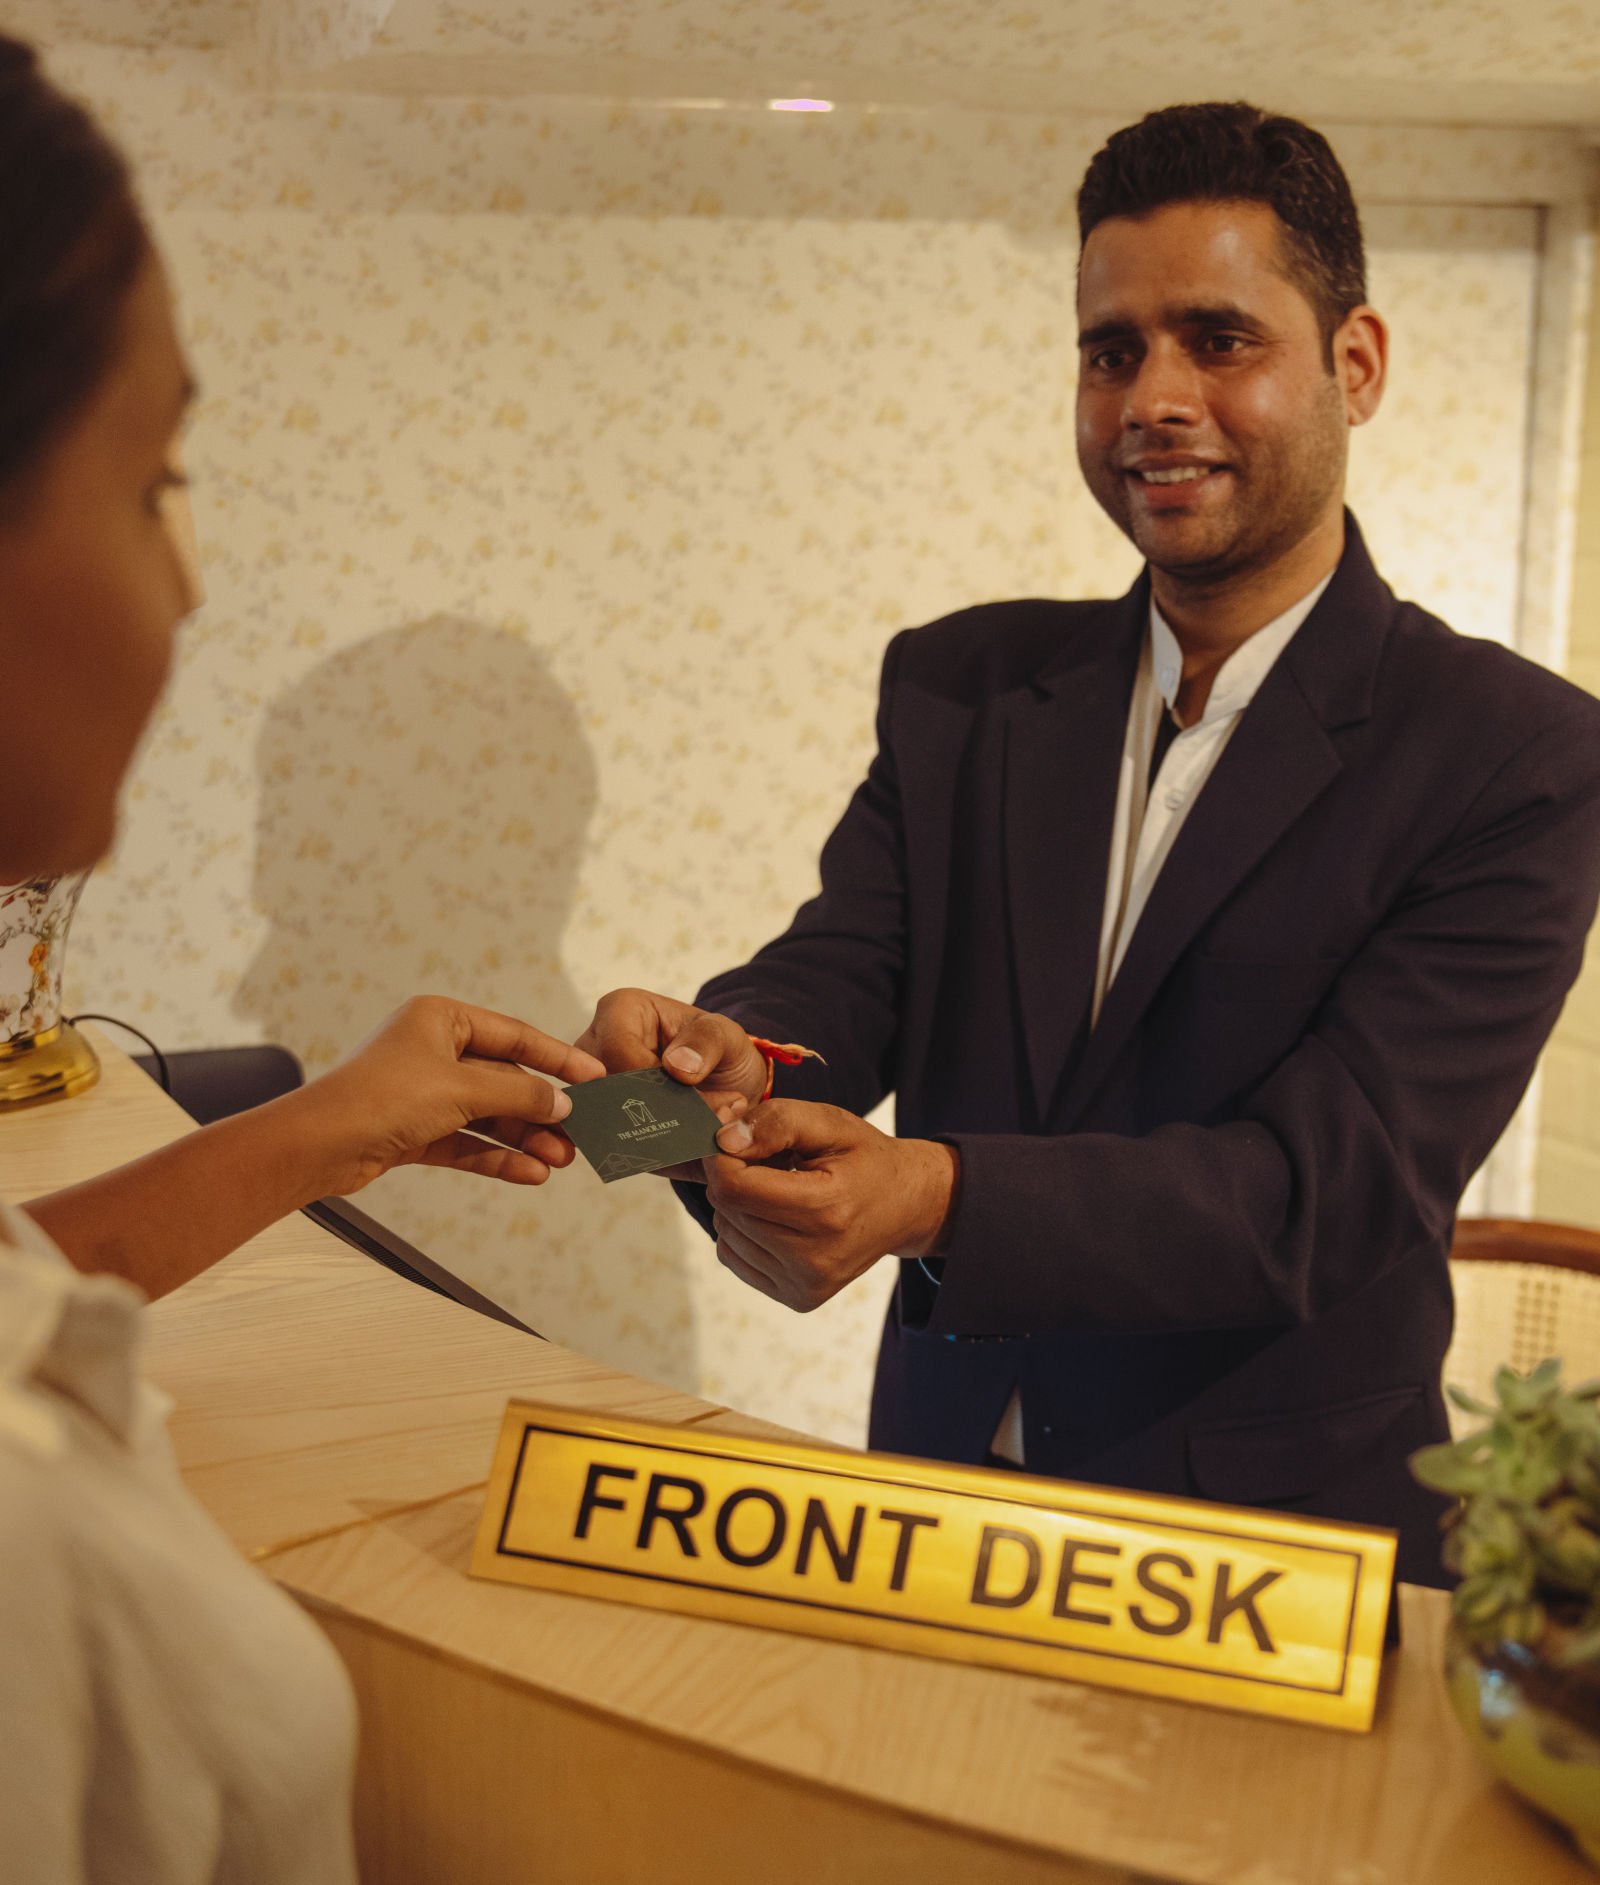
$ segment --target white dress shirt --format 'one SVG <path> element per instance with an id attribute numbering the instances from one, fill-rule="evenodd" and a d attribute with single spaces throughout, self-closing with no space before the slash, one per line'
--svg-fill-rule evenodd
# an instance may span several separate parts
<path id="1" fill-rule="evenodd" d="M 245 1561 L 182 1485 L 166 1435 L 167 1400 L 138 1376 L 143 1296 L 119 1278 L 80 1276 L 27 1215 L 0 1205 L 0 1877 L 29 1885 L 356 1885 L 349 1807 L 356 1722 L 350 1685 L 333 1647 L 296 1605 Z"/>
<path id="2" fill-rule="evenodd" d="M 1156 881 L 1185 821 L 1251 700 L 1330 582 L 1331 572 L 1313 590 L 1239 646 L 1217 672 L 1200 719 L 1176 733 L 1153 780 L 1147 782 L 1161 716 L 1172 713 L 1183 672 L 1182 650 L 1152 599 L 1149 625 L 1130 702 L 1112 830 L 1092 1018 L 1097 1019 Z M 1014 1390 L 992 1444 L 994 1453 L 1021 1466 L 1024 1460 L 1021 1398 Z"/>

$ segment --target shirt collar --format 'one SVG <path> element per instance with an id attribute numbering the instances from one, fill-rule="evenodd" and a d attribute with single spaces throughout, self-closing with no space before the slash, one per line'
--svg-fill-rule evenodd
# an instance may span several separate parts
<path id="1" fill-rule="evenodd" d="M 58 1455 L 67 1443 L 61 1412 L 41 1386 L 81 1405 L 124 1443 L 141 1446 L 152 1423 L 159 1425 L 171 1403 L 139 1379 L 143 1296 L 131 1284 L 111 1276 L 83 1276 L 71 1266 L 41 1229 L 24 1213 L 0 1203 L 0 1434 L 48 1455 Z"/>
<path id="2" fill-rule="evenodd" d="M 1237 714 L 1247 706 L 1284 649 L 1320 599 L 1332 578 L 1332 571 L 1306 595 L 1243 642 L 1225 661 L 1214 679 L 1199 725 Z M 1182 649 L 1162 616 L 1152 595 L 1150 606 L 1150 645 L 1155 683 L 1168 710 L 1172 710 L 1182 676 Z"/>

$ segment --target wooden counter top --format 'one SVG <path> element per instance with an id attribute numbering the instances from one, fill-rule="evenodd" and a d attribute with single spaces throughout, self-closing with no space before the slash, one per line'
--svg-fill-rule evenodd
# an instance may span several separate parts
<path id="1" fill-rule="evenodd" d="M 357 1814 L 365 1880 L 490 1885 L 505 1881 L 816 1882 L 1063 1880 L 1237 1885 L 1591 1885 L 1594 1877 L 1563 1840 L 1481 1770 L 1447 1711 L 1438 1669 L 1446 1600 L 1437 1592 L 1404 1589 L 1405 1646 L 1389 1659 L 1375 1732 L 1363 1737 L 468 1579 L 466 1567 L 499 1418 L 511 1395 L 753 1433 L 776 1430 L 511 1330 L 402 1281 L 296 1216 L 152 1309 L 149 1373 L 176 1397 L 173 1434 L 188 1482 L 234 1538 L 318 1616 L 348 1660 L 362 1696 L 365 1745 Z M 0 1118 L 0 1194 L 15 1203 L 128 1158 L 189 1128 L 184 1114 L 98 1036 L 106 1078 L 83 1098 Z"/>

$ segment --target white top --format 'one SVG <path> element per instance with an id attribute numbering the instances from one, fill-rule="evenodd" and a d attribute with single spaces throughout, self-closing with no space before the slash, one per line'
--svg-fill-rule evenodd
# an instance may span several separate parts
<path id="1" fill-rule="evenodd" d="M 1153 781 L 1146 785 L 1161 715 L 1172 711 L 1182 677 L 1182 649 L 1151 598 L 1149 631 L 1142 649 L 1127 720 L 1111 839 L 1092 1018 L 1096 1022 L 1154 885 L 1184 823 L 1251 700 L 1328 585 L 1332 572 L 1303 598 L 1243 642 L 1218 669 L 1200 720 L 1176 734 Z M 1020 1394 L 1014 1390 L 992 1444 L 992 1451 L 1019 1465 L 1024 1461 Z"/>
<path id="2" fill-rule="evenodd" d="M 330 1644 L 293 1602 L 246 1562 L 182 1485 L 164 1428 L 170 1403 L 137 1375 L 143 1296 L 118 1278 L 80 1276 L 27 1216 L 0 1204 L 0 1875 L 27 1885 L 356 1885 L 349 1807 L 356 1715 L 347 1676 Z"/>
<path id="3" fill-rule="evenodd" d="M 1146 784 L 1161 714 L 1172 712 L 1183 671 L 1183 652 L 1152 598 L 1149 625 L 1130 703 L 1113 824 L 1093 1012 L 1095 1021 L 1156 880 L 1185 821 L 1251 700 L 1330 582 L 1331 573 L 1304 598 L 1242 643 L 1218 669 L 1200 719 L 1176 734 L 1148 791 Z"/>

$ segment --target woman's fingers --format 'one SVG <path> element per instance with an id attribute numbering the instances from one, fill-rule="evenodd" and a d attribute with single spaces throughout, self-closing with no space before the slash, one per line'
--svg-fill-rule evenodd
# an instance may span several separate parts
<path id="1" fill-rule="evenodd" d="M 406 1003 L 347 1061 L 306 1090 L 330 1147 L 330 1163 L 343 1181 L 328 1188 L 345 1196 L 397 1164 L 443 1164 L 520 1184 L 542 1184 L 553 1169 L 571 1164 L 575 1152 L 558 1125 L 571 1111 L 571 1101 L 557 1081 L 574 1083 L 604 1076 L 602 1061 L 512 1017 L 443 997 L 423 996 Z"/>
<path id="2" fill-rule="evenodd" d="M 564 1168 L 576 1157 L 575 1147 L 565 1134 L 549 1126 L 532 1126 L 519 1119 L 510 1116 L 471 1120 L 465 1130 L 519 1150 L 526 1151 L 553 1167 Z"/>
<path id="3" fill-rule="evenodd" d="M 518 1066 L 473 1058 L 461 1061 L 464 1106 L 469 1117 L 517 1121 L 523 1126 L 556 1126 L 571 1113 L 571 1101 L 564 1090 Z"/>
<path id="4" fill-rule="evenodd" d="M 600 1059 L 576 1046 L 570 1046 L 528 1024 L 496 1012 L 465 1003 L 453 1003 L 466 1038 L 458 1038 L 458 1052 L 463 1056 L 513 1063 L 572 1083 L 602 1077 L 607 1069 Z"/>
<path id="5" fill-rule="evenodd" d="M 477 1137 L 466 1131 L 457 1131 L 429 1145 L 413 1162 L 426 1165 L 447 1167 L 514 1184 L 538 1186 L 550 1177 L 550 1164 L 531 1153 Z"/>

